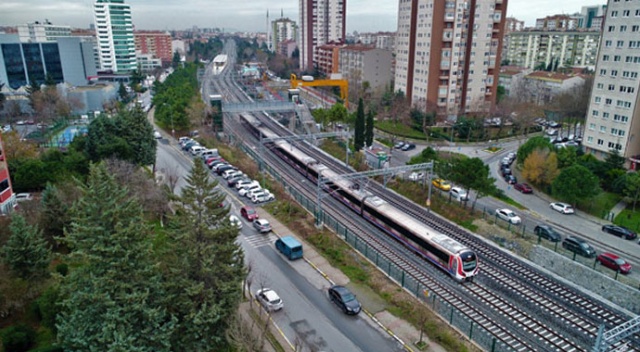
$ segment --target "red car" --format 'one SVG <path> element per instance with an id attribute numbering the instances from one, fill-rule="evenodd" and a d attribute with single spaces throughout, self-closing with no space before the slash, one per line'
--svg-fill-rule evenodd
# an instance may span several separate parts
<path id="1" fill-rule="evenodd" d="M 514 186 L 514 188 L 522 193 L 527 194 L 533 193 L 533 190 L 528 184 L 524 183 L 516 183 Z"/>
<path id="2" fill-rule="evenodd" d="M 631 265 L 627 262 L 616 255 L 611 253 L 606 252 L 597 256 L 596 261 L 597 261 L 604 266 L 616 271 L 618 271 L 623 274 L 628 274 L 631 270 Z"/>
<path id="3" fill-rule="evenodd" d="M 259 214 L 257 212 L 254 208 L 247 206 L 245 206 L 241 208 L 240 212 L 241 216 L 248 220 L 248 221 L 252 221 L 259 218 Z"/>

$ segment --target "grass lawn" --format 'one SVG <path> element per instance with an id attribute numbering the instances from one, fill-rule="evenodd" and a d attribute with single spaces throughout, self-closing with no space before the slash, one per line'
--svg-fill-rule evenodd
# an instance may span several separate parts
<path id="1" fill-rule="evenodd" d="M 635 213 L 632 208 L 632 205 L 628 205 L 627 209 L 623 210 L 620 214 L 616 214 L 614 221 L 615 224 L 623 226 L 628 228 L 634 231 L 640 231 L 640 214 L 638 205 L 637 204 Z"/>
<path id="2" fill-rule="evenodd" d="M 577 204 L 577 208 L 599 218 L 604 218 L 616 204 L 620 201 L 621 197 L 615 194 L 606 192 L 602 192 L 591 200 L 580 202 Z"/>
<path id="3" fill-rule="evenodd" d="M 388 133 L 389 133 L 408 138 L 425 139 L 425 135 L 421 132 L 414 129 L 401 123 L 395 123 L 392 121 L 378 121 L 375 127 Z"/>

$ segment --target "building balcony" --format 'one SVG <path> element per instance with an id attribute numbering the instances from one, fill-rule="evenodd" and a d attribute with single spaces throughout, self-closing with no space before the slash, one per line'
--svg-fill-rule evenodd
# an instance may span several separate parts
<path id="1" fill-rule="evenodd" d="M 440 86 L 438 89 L 438 98 L 446 98 L 448 94 L 448 87 L 446 86 Z"/>
<path id="2" fill-rule="evenodd" d="M 443 42 L 451 42 L 453 39 L 453 30 L 445 30 L 443 33 L 443 39 L 442 37 Z"/>
<path id="3" fill-rule="evenodd" d="M 502 19 L 502 11 L 495 11 L 493 15 L 493 19 L 494 23 L 499 23 Z"/>
<path id="4" fill-rule="evenodd" d="M 455 21 L 455 13 L 451 12 L 446 12 L 444 16 L 444 21 L 447 22 L 451 22 Z"/>

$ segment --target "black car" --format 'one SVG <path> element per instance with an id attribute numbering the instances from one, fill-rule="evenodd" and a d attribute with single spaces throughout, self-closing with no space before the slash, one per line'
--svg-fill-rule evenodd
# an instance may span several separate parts
<path id="1" fill-rule="evenodd" d="M 596 256 L 595 249 L 584 240 L 575 236 L 566 237 L 562 243 L 562 247 L 568 250 L 588 258 L 592 258 Z"/>
<path id="2" fill-rule="evenodd" d="M 508 168 L 502 168 L 501 171 L 501 175 L 504 177 L 508 176 L 506 175 L 511 175 L 512 173 L 511 169 L 507 167 Z"/>
<path id="3" fill-rule="evenodd" d="M 227 185 L 230 187 L 235 187 L 236 183 L 240 181 L 252 181 L 244 175 L 237 175 L 239 176 L 229 178 L 227 181 Z"/>
<path id="4" fill-rule="evenodd" d="M 602 231 L 612 234 L 619 237 L 624 237 L 625 239 L 632 240 L 636 238 L 637 238 L 637 234 L 630 230 L 624 227 L 615 225 L 607 224 L 609 225 L 603 225 L 602 227 Z"/>
<path id="5" fill-rule="evenodd" d="M 361 305 L 356 298 L 354 294 L 349 291 L 346 287 L 338 285 L 333 285 L 328 291 L 329 298 L 339 307 L 343 310 L 344 313 L 354 315 L 358 314 L 361 310 Z"/>
<path id="6" fill-rule="evenodd" d="M 514 185 L 518 183 L 517 178 L 514 176 L 510 174 L 504 176 L 505 180 L 508 184 L 510 184 Z"/>
<path id="7" fill-rule="evenodd" d="M 223 172 L 227 170 L 237 170 L 237 168 L 231 165 L 225 165 L 217 168 L 216 171 L 217 175 L 222 175 Z"/>
<path id="8" fill-rule="evenodd" d="M 403 151 L 407 151 L 412 150 L 416 148 L 415 144 L 409 143 L 410 144 L 406 144 L 400 149 Z"/>
<path id="9" fill-rule="evenodd" d="M 554 230 L 551 226 L 547 225 L 537 225 L 534 229 L 534 233 L 542 238 L 544 238 L 552 242 L 558 242 L 562 240 L 562 238 L 561 234 Z"/>

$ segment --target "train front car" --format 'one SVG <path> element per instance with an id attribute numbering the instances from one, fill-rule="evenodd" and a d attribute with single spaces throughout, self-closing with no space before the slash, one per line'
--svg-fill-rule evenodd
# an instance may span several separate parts
<path id="1" fill-rule="evenodd" d="M 454 276 L 460 281 L 473 281 L 474 277 L 478 274 L 479 269 L 478 264 L 478 259 L 476 254 L 473 250 L 466 249 L 456 254 L 460 262 L 459 267 L 463 268 Z"/>

